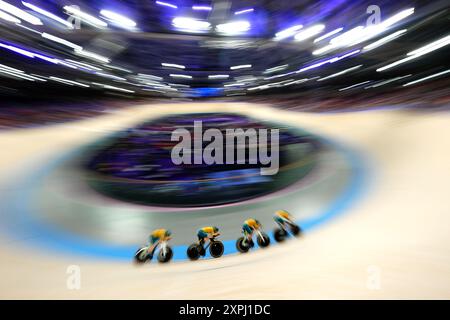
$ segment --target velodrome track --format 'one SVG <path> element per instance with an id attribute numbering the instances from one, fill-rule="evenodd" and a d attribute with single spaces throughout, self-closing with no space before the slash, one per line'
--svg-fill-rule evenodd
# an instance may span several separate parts
<path id="1" fill-rule="evenodd" d="M 26 230 L 27 220 L 14 220 L 12 226 L 3 206 L 0 251 L 0 298 L 89 298 L 196 299 L 291 298 L 450 298 L 450 202 L 448 198 L 450 183 L 450 113 L 429 113 L 400 110 L 383 110 L 347 113 L 323 114 L 290 113 L 259 105 L 198 103 L 138 106 L 98 118 L 47 127 L 6 131 L 0 133 L 0 146 L 2 153 L 0 168 L 2 194 L 17 193 L 21 178 L 36 170 L 55 157 L 97 139 L 110 132 L 138 124 L 144 119 L 174 112 L 236 111 L 255 116 L 288 123 L 333 140 L 355 151 L 364 159 L 364 182 L 358 185 L 358 192 L 341 209 L 339 214 L 306 233 L 304 238 L 244 255 L 231 255 L 215 260 L 176 262 L 169 265 L 149 265 L 137 268 L 127 261 L 58 251 L 41 244 L 43 235 L 33 230 L 16 234 L 14 230 Z M 81 290 L 68 290 L 66 269 L 72 264 L 81 267 Z M 372 286 L 375 276 L 379 286 Z"/>

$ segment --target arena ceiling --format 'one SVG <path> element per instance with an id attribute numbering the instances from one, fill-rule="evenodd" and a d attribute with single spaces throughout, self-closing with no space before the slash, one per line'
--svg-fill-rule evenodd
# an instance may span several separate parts
<path id="1" fill-rule="evenodd" d="M 184 1 L 178 0 L 156 1 L 116 1 L 106 0 L 88 1 L 30 0 L 24 1 L 0 0 L 0 95 L 4 97 L 31 96 L 114 94 L 124 96 L 185 97 L 248 96 L 287 92 L 347 94 L 359 90 L 384 91 L 422 83 L 449 76 L 448 47 L 450 36 L 448 29 L 450 14 L 447 1 L 380 1 L 375 8 L 367 1 L 284 1 L 234 1 L 224 0 Z"/>

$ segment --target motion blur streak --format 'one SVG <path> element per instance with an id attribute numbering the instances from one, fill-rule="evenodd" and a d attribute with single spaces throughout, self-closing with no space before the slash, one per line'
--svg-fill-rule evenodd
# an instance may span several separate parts
<path id="1" fill-rule="evenodd" d="M 407 83 L 402 86 L 407 86 L 411 85 L 428 80 L 433 78 L 438 77 L 442 75 L 444 75 L 450 72 L 450 69 L 442 72 L 437 73 L 423 78 L 413 81 Z"/>
<path id="2" fill-rule="evenodd" d="M 22 1 L 22 4 L 26 7 L 30 8 L 30 9 L 59 23 L 64 25 L 65 26 L 70 29 L 72 29 L 74 28 L 72 24 L 69 22 L 52 13 L 38 7 L 34 5 L 24 1 Z"/>
<path id="3" fill-rule="evenodd" d="M 0 11 L 0 19 L 2 19 L 10 22 L 17 23 L 21 23 L 21 20 L 18 19 L 4 12 Z"/>
<path id="4" fill-rule="evenodd" d="M 2 10 L 10 14 L 30 23 L 34 25 L 43 25 L 42 21 L 38 18 L 4 1 L 0 0 L 0 10 Z"/>
<path id="5" fill-rule="evenodd" d="M 138 25 L 134 21 L 124 16 L 109 10 L 102 10 L 101 9 L 100 14 L 106 18 L 122 27 L 126 28 L 131 29 L 135 28 Z"/>
<path id="6" fill-rule="evenodd" d="M 65 299 L 118 298 L 172 299 L 249 299 L 329 298 L 334 299 L 450 298 L 450 125 L 450 9 L 448 0 L 330 0 L 191 0 L 0 0 L 0 237 L 0 298 Z M 68 290 L 65 271 L 78 269 L 82 274 L 79 290 Z M 213 245 L 201 249 L 203 233 L 217 226 L 220 234 Z M 153 255 L 148 255 L 152 242 L 170 234 L 170 238 L 158 243 Z M 249 233 L 259 220 L 262 229 L 252 234 L 253 248 Z M 272 175 L 260 174 L 271 167 L 279 169 Z M 190 261 L 196 253 L 200 261 Z M 136 266 L 139 260 L 151 260 Z"/>
<path id="7" fill-rule="evenodd" d="M 103 28 L 108 26 L 109 25 L 105 22 L 95 17 L 84 12 L 73 6 L 65 6 L 64 9 L 65 10 L 70 14 L 81 19 L 86 22 L 93 26 L 100 28 Z"/>

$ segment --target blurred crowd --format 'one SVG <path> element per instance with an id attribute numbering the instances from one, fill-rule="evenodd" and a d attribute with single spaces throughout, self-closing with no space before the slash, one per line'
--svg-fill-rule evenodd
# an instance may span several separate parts
<path id="1" fill-rule="evenodd" d="M 310 91 L 289 92 L 276 94 L 266 95 L 241 96 L 222 98 L 221 101 L 242 101 L 268 104 L 274 107 L 293 111 L 318 112 L 360 111 L 377 108 L 404 108 L 427 111 L 448 110 L 450 106 L 450 79 L 444 79 L 419 86 L 384 92 L 362 90 L 332 95 L 318 91 L 312 96 Z M 82 98 L 76 100 L 72 98 L 69 102 L 64 102 L 32 101 L 9 103 L 0 103 L 0 129 L 23 128 L 54 124 L 90 118 L 108 113 L 112 113 L 130 106 L 130 101 L 126 99 L 99 99 L 88 101 Z M 195 102 L 195 99 L 166 100 L 158 99 L 135 99 L 132 104 L 173 103 Z M 234 119 L 238 125 L 245 125 L 240 121 Z M 223 125 L 234 124 L 225 121 Z M 258 127 L 256 123 L 248 123 L 253 126 Z"/>
<path id="2" fill-rule="evenodd" d="M 172 203 L 176 200 L 180 205 L 199 204 L 206 205 L 241 200 L 270 192 L 275 189 L 288 185 L 308 172 L 312 166 L 312 161 L 301 167 L 296 167 L 274 176 L 264 176 L 260 174 L 260 163 L 250 164 L 250 143 L 246 141 L 246 164 L 174 164 L 171 155 L 172 149 L 179 141 L 171 141 L 172 132 L 178 128 L 184 128 L 191 132 L 191 146 L 194 147 L 194 140 L 199 138 L 194 136 L 194 121 L 202 121 L 203 132 L 211 128 L 218 129 L 226 136 L 225 129 L 245 129 L 276 128 L 280 129 L 279 143 L 280 147 L 279 158 L 280 167 L 291 165 L 316 151 L 321 144 L 308 134 L 292 132 L 287 128 L 280 128 L 274 124 L 260 122 L 243 116 L 231 114 L 206 113 L 199 114 L 171 116 L 146 123 L 140 126 L 120 133 L 100 143 L 91 150 L 92 157 L 87 164 L 90 185 L 99 191 L 115 197 L 141 203 Z M 235 157 L 238 149 L 244 147 L 235 143 Z M 202 141 L 203 149 L 211 142 Z"/>
<path id="3" fill-rule="evenodd" d="M 316 95 L 311 95 L 309 90 L 307 94 L 297 93 L 247 97 L 246 100 L 257 103 L 265 103 L 278 108 L 294 111 L 315 112 L 363 111 L 364 110 L 382 108 L 405 108 L 426 111 L 449 110 L 450 106 L 450 79 L 445 79 L 438 82 L 410 88 L 402 88 L 401 92 L 397 91 L 393 91 L 380 93 L 375 91 L 371 92 L 367 91 L 351 92 L 344 94 L 336 94 L 335 96 L 323 95 L 318 91 Z"/>
<path id="4" fill-rule="evenodd" d="M 0 130 L 4 129 L 19 128 L 28 128 L 32 127 L 50 125 L 91 118 L 109 113 L 113 113 L 129 106 L 129 101 L 125 100 L 113 99 L 108 100 L 106 99 L 88 100 L 81 97 L 78 99 L 70 99 L 70 101 L 62 101 L 58 102 L 50 101 L 34 101 L 10 102 L 0 102 Z M 135 104 L 139 103 L 139 99 L 133 103 Z"/>
<path id="5" fill-rule="evenodd" d="M 184 128 L 190 131 L 192 140 L 190 145 L 194 146 L 194 121 L 202 121 L 203 132 L 212 128 L 221 130 L 226 137 L 225 129 L 264 129 L 271 128 L 266 124 L 243 116 L 232 114 L 206 114 L 179 115 L 172 116 L 149 122 L 120 134 L 117 138 L 113 137 L 113 141 L 98 153 L 89 164 L 89 168 L 103 174 L 117 177 L 144 180 L 153 180 L 161 178 L 175 180 L 193 180 L 201 178 L 208 178 L 211 174 L 211 166 L 206 164 L 197 164 L 193 166 L 188 164 L 174 165 L 171 159 L 171 151 L 179 141 L 172 141 L 171 136 L 173 131 L 178 128 Z M 285 129 L 280 132 L 280 147 L 305 142 L 305 137 L 296 136 Z M 214 165 L 218 172 L 236 170 L 235 166 L 226 164 L 222 166 Z M 247 169 L 255 168 L 258 166 L 248 164 Z M 210 142 L 203 141 L 203 148 L 207 146 Z M 243 169 L 242 164 L 236 167 Z M 246 144 L 247 150 L 250 144 Z"/>

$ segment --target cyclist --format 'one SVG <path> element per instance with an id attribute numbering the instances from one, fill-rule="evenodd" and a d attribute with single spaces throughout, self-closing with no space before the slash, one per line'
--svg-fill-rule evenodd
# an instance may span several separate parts
<path id="1" fill-rule="evenodd" d="M 149 235 L 148 244 L 149 245 L 147 253 L 148 253 L 150 259 L 152 259 L 154 251 L 155 251 L 157 247 L 161 242 L 170 240 L 171 233 L 169 230 L 165 229 L 156 229 Z"/>
<path id="2" fill-rule="evenodd" d="M 215 226 L 206 226 L 208 227 L 204 227 L 198 230 L 197 234 L 199 242 L 199 246 L 200 245 L 203 247 L 206 241 L 216 237 L 219 235 L 219 228 Z"/>
<path id="3" fill-rule="evenodd" d="M 245 219 L 243 226 L 242 225 L 242 230 L 247 242 L 250 243 L 251 246 L 253 246 L 252 236 L 254 231 L 257 230 L 261 229 L 261 225 L 259 221 L 255 219 L 251 218 L 246 220 Z"/>

